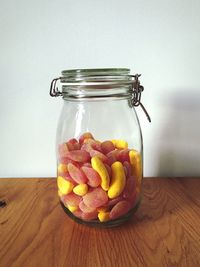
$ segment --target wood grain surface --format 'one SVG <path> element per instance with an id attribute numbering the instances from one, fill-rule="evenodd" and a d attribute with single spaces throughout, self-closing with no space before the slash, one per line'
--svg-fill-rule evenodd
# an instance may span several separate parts
<path id="1" fill-rule="evenodd" d="M 166 266 L 195 267 L 200 267 L 200 178 L 150 178 L 144 179 L 143 188 L 143 200 L 139 209 L 129 222 L 120 227 L 104 229 L 93 228 L 77 224 L 68 217 L 61 208 L 57 195 L 56 180 L 52 178 L 38 178 L 16 179 L 0 179 L 0 267 L 52 267 L 74 266 L 93 267 L 105 267 L 109 266 L 123 267 L 142 266 L 162 267 Z"/>

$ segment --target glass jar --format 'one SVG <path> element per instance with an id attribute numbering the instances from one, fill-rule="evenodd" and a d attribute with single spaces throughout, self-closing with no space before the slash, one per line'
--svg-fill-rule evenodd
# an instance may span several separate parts
<path id="1" fill-rule="evenodd" d="M 62 76 L 53 80 L 51 84 L 50 93 L 51 96 L 57 96 L 62 95 L 64 101 L 58 124 L 56 143 L 57 165 L 57 177 L 58 193 L 62 207 L 67 214 L 77 222 L 89 225 L 102 226 L 115 226 L 120 224 L 127 220 L 136 210 L 140 204 L 143 173 L 143 151 L 142 136 L 139 121 L 134 106 L 141 105 L 147 115 L 146 111 L 140 101 L 142 88 L 138 79 L 139 75 L 130 75 L 130 70 L 124 68 L 116 69 L 79 69 L 62 71 Z M 62 87 L 62 93 L 56 87 L 56 82 L 60 80 Z"/>

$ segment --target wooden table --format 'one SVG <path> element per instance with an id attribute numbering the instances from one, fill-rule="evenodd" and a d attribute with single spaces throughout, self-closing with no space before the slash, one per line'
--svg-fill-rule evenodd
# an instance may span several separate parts
<path id="1" fill-rule="evenodd" d="M 116 228 L 102 229 L 92 228 L 75 223 L 65 214 L 60 205 L 57 195 L 56 180 L 51 178 L 30 178 L 26 179 L 0 179 L 0 200 L 6 200 L 1 202 L 0 213 L 0 267 L 11 267 L 15 266 L 24 267 L 52 267 L 73 266 L 108 267 L 117 266 L 121 267 L 144 266 L 161 267 L 168 266 L 200 267 L 200 179 L 196 178 L 161 178 L 152 178 L 144 179 L 143 188 L 143 201 L 138 211 L 128 223 Z"/>

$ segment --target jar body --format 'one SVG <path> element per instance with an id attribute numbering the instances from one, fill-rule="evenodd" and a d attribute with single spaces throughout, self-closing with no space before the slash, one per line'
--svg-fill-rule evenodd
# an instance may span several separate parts
<path id="1" fill-rule="evenodd" d="M 130 98 L 125 98 L 115 97 L 107 99 L 106 97 L 101 99 L 81 99 L 77 100 L 65 99 L 58 124 L 56 145 L 57 157 L 57 175 L 58 193 L 62 206 L 67 214 L 72 218 L 78 222 L 90 225 L 105 226 L 112 226 L 119 225 L 130 217 L 135 211 L 139 204 L 141 196 L 141 187 L 143 172 L 143 166 L 142 162 L 143 154 L 141 130 L 135 110 L 130 104 Z"/>

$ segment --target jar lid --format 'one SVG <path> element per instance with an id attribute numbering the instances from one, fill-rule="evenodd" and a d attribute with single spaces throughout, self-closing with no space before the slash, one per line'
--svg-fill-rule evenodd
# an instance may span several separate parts
<path id="1" fill-rule="evenodd" d="M 121 75 L 119 76 L 125 75 L 129 75 L 130 73 L 130 69 L 128 68 L 97 68 L 95 69 L 75 69 L 63 70 L 62 73 L 63 77 L 76 77 L 89 76 L 106 75 Z"/>

